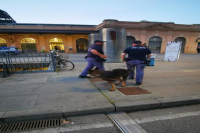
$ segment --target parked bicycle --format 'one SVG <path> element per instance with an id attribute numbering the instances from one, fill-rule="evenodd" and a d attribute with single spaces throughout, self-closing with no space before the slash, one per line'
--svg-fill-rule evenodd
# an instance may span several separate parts
<path id="1" fill-rule="evenodd" d="M 63 56 L 58 54 L 58 51 L 56 52 L 54 57 L 56 58 L 56 63 L 57 67 L 63 70 L 68 70 L 69 71 L 74 69 L 75 67 L 75 66 L 72 62 L 68 60 L 63 58 Z"/>

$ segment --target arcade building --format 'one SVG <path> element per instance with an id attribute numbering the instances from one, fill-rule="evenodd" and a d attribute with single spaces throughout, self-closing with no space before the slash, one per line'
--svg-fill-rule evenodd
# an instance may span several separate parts
<path id="1" fill-rule="evenodd" d="M 146 43 L 153 53 L 165 53 L 166 45 L 168 41 L 182 41 L 181 52 L 184 53 L 197 53 L 197 47 L 200 42 L 200 24 L 194 24 L 190 25 L 182 24 L 176 24 L 172 22 L 153 22 L 145 21 L 135 22 L 121 21 L 109 19 L 105 20 L 98 25 L 86 25 L 64 24 L 44 24 L 18 23 L 6 12 L 0 9 L 0 47 L 4 46 L 11 47 L 16 47 L 22 50 L 33 50 L 41 52 L 47 52 L 53 49 L 57 48 L 60 52 L 67 53 L 82 53 L 87 52 L 89 46 L 92 45 L 95 39 L 101 39 L 106 41 L 106 47 L 104 50 L 111 54 L 116 54 L 115 50 L 122 52 L 124 48 L 131 46 L 131 42 L 135 40 L 139 40 L 143 43 Z"/>

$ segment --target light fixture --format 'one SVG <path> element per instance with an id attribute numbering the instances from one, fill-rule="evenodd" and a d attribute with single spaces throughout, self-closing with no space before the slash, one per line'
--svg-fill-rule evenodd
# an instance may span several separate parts
<path id="1" fill-rule="evenodd" d="M 10 41 L 12 44 L 13 42 L 13 40 L 11 36 Z"/>

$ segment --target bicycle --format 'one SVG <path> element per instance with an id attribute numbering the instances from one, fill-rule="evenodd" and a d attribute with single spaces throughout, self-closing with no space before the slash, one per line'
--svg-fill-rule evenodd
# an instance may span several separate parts
<path id="1" fill-rule="evenodd" d="M 54 56 L 56 58 L 56 62 L 57 66 L 58 67 L 63 70 L 68 70 L 69 71 L 74 69 L 75 67 L 75 66 L 71 61 L 64 59 L 63 60 L 63 56 L 58 54 L 58 51 L 57 51 Z"/>

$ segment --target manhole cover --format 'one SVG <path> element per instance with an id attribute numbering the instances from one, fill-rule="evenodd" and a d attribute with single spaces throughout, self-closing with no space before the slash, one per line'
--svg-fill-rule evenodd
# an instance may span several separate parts
<path id="1" fill-rule="evenodd" d="M 147 92 L 149 91 L 143 89 L 139 87 L 125 87 L 123 88 L 117 88 L 117 90 L 118 90 L 125 95 L 135 95 L 146 94 L 150 94 L 150 92 Z"/>
<path id="2" fill-rule="evenodd" d="M 103 79 L 95 77 L 93 77 L 89 79 L 91 80 L 89 81 L 93 82 L 104 81 Z"/>

